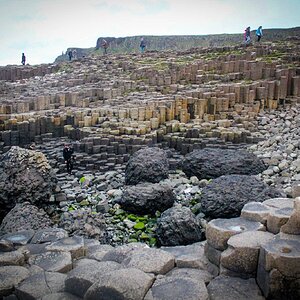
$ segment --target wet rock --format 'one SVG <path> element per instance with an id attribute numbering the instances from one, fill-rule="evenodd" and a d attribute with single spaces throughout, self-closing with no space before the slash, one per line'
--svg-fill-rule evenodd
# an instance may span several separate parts
<path id="1" fill-rule="evenodd" d="M 11 242 L 16 246 L 18 246 L 25 245 L 30 242 L 35 232 L 33 231 L 35 230 L 25 230 L 23 231 L 18 231 L 14 233 L 10 233 L 6 234 L 1 238 L 3 239 Z"/>
<path id="2" fill-rule="evenodd" d="M 158 148 L 154 147 L 152 148 L 145 148 L 141 149 L 133 154 L 128 162 L 126 166 L 125 173 L 125 184 L 129 185 L 133 185 L 137 184 L 141 182 L 149 182 L 156 183 L 168 177 L 168 161 L 167 156 L 165 152 Z"/>
<path id="3" fill-rule="evenodd" d="M 42 243 L 50 242 L 54 242 L 60 239 L 68 237 L 68 233 L 64 230 L 59 228 L 49 228 L 51 229 L 46 229 L 38 230 L 35 234 L 31 241 L 31 243 L 37 244 Z"/>
<path id="4" fill-rule="evenodd" d="M 144 183 L 133 186 L 127 186 L 124 191 L 121 199 L 119 202 L 122 207 L 127 211 L 139 214 L 153 214 L 157 211 L 164 211 L 172 206 L 175 200 L 175 196 L 170 186 L 163 184 L 158 184 Z"/>
<path id="5" fill-rule="evenodd" d="M 161 245 L 166 246 L 187 245 L 201 240 L 203 236 L 202 232 L 202 228 L 200 222 L 190 210 L 190 209 L 186 207 L 177 206 L 164 211 L 157 222 L 157 228 L 156 233 L 159 241 Z"/>
<path id="6" fill-rule="evenodd" d="M 237 174 L 244 175 L 254 175 L 260 173 L 266 169 L 265 164 L 253 154 L 244 150 L 238 150 L 211 148 L 204 148 L 206 149 L 196 150 L 186 155 L 182 163 L 182 168 L 188 177 L 195 176 L 199 179 L 212 179 L 217 178 L 223 175 Z"/>
<path id="7" fill-rule="evenodd" d="M 246 203 L 255 201 L 262 202 L 268 199 L 282 196 L 282 193 L 270 187 L 261 181 L 252 176 L 242 175 L 225 175 L 213 180 L 210 184 L 203 188 L 200 198 L 202 211 L 207 217 L 214 218 L 230 218 L 239 216 L 243 207 Z"/>

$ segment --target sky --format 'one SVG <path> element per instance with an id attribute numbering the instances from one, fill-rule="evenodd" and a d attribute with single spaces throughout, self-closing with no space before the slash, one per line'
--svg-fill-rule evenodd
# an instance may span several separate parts
<path id="1" fill-rule="evenodd" d="M 26 63 L 32 64 L 49 63 L 53 62 L 57 56 L 70 47 L 88 48 L 96 46 L 97 37 L 114 37 L 160 35 L 194 35 L 228 33 L 243 33 L 244 28 L 248 26 L 254 29 L 261 25 L 265 28 L 287 28 L 300 26 L 300 0 L 263 0 L 259 1 L 243 0 L 0 0 L 0 66 L 11 64 L 21 64 L 21 55 L 23 51 L 26 56 Z"/>

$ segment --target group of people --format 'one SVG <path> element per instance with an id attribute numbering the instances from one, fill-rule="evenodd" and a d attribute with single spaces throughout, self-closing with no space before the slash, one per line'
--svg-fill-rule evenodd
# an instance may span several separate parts
<path id="1" fill-rule="evenodd" d="M 77 50 L 75 49 L 73 50 L 69 50 L 68 53 L 69 61 L 73 60 L 71 59 L 76 59 L 77 57 Z"/>
<path id="2" fill-rule="evenodd" d="M 103 39 L 101 45 L 101 46 L 103 49 L 103 54 L 105 55 L 107 54 L 107 50 L 109 46 L 108 40 L 107 42 L 105 39 Z M 141 53 L 144 53 L 146 46 L 146 41 L 145 43 L 143 36 L 140 41 L 140 49 Z"/>
<path id="3" fill-rule="evenodd" d="M 251 41 L 251 33 L 250 26 L 246 28 L 244 32 L 244 40 L 245 44 L 249 44 Z M 263 35 L 262 30 L 262 26 L 259 26 L 255 33 L 255 34 L 257 38 L 257 42 L 261 42 L 260 41 Z"/>

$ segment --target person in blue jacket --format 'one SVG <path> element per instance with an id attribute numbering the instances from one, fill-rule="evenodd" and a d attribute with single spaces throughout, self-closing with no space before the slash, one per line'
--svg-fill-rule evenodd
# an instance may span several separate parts
<path id="1" fill-rule="evenodd" d="M 141 53 L 145 53 L 144 52 L 146 45 L 146 44 L 143 37 L 141 38 L 140 47 Z"/>
<path id="2" fill-rule="evenodd" d="M 262 26 L 259 26 L 257 30 L 256 29 L 257 42 L 260 42 L 260 40 L 263 34 L 262 31 Z"/>

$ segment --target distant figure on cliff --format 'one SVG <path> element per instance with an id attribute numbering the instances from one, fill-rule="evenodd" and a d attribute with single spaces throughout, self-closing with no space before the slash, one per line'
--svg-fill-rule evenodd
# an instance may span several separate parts
<path id="1" fill-rule="evenodd" d="M 22 65 L 25 65 L 26 59 L 25 55 L 26 54 L 22 53 L 22 60 L 21 61 Z"/>
<path id="2" fill-rule="evenodd" d="M 107 50 L 108 46 L 109 46 L 107 41 L 104 39 L 103 38 L 101 46 L 103 47 L 104 51 L 103 55 L 104 54 L 107 54 Z"/>
<path id="3" fill-rule="evenodd" d="M 146 44 L 143 37 L 141 38 L 140 47 L 141 53 L 145 53 L 144 52 L 146 45 Z"/>
<path id="4" fill-rule="evenodd" d="M 256 29 L 257 42 L 260 42 L 260 40 L 263 35 L 262 30 L 262 26 L 259 26 L 257 30 Z"/>
<path id="5" fill-rule="evenodd" d="M 67 167 L 67 171 L 70 175 L 71 174 L 73 167 L 74 154 L 73 156 L 74 151 L 73 147 L 65 143 L 63 151 L 63 156 L 65 163 Z"/>
<path id="6" fill-rule="evenodd" d="M 72 55 L 73 59 L 77 59 L 77 50 L 75 49 L 72 51 Z"/>
<path id="7" fill-rule="evenodd" d="M 250 26 L 246 28 L 244 34 L 244 38 L 245 44 L 249 44 L 251 41 L 250 30 Z"/>
<path id="8" fill-rule="evenodd" d="M 68 52 L 69 61 L 71 61 L 73 56 L 73 53 L 70 49 Z"/>

